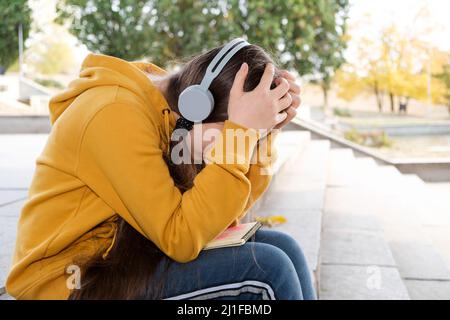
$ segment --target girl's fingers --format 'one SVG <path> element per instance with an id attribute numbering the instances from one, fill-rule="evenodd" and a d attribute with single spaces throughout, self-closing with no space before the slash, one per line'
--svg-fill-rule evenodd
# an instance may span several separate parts
<path id="1" fill-rule="evenodd" d="M 299 94 L 301 93 L 301 89 L 300 85 L 296 82 L 294 77 L 289 73 L 290 76 L 289 77 L 285 76 L 284 77 L 282 73 L 281 76 L 275 80 L 275 83 L 278 87 L 282 81 L 282 79 L 285 79 L 287 81 L 288 81 L 290 88 L 289 90 L 294 94 Z"/>
<path id="2" fill-rule="evenodd" d="M 280 123 L 284 122 L 288 115 L 287 113 L 283 111 L 283 112 L 278 113 L 275 120 L 275 125 L 279 125 Z"/>
<path id="3" fill-rule="evenodd" d="M 281 70 L 280 73 L 280 75 L 288 80 L 294 80 L 296 79 L 294 75 L 288 71 L 286 70 Z"/>
<path id="4" fill-rule="evenodd" d="M 278 105 L 279 108 L 278 109 L 279 112 L 283 111 L 291 106 L 293 100 L 291 95 L 288 92 L 283 98 L 279 100 Z"/>
<path id="5" fill-rule="evenodd" d="M 301 99 L 299 95 L 291 95 L 292 97 L 292 102 L 291 107 L 293 107 L 295 109 L 299 108 L 299 107 L 301 104 Z"/>
<path id="6" fill-rule="evenodd" d="M 271 95 L 272 94 L 274 98 L 279 99 L 283 97 L 287 94 L 290 89 L 290 87 L 289 83 L 286 79 L 282 78 L 279 81 L 279 85 L 271 91 Z"/>
<path id="7" fill-rule="evenodd" d="M 287 117 L 284 122 L 283 124 L 285 125 L 289 123 L 294 118 L 297 114 L 297 113 L 296 109 L 295 109 L 291 107 L 287 109 L 286 108 Z"/>
<path id="8" fill-rule="evenodd" d="M 270 91 L 270 87 L 273 81 L 275 70 L 275 68 L 273 64 L 272 63 L 268 63 L 265 68 L 265 70 L 262 76 L 259 84 L 257 88 L 260 89 L 265 90 L 269 89 Z"/>
<path id="9" fill-rule="evenodd" d="M 297 110 L 294 108 L 291 107 L 287 109 L 286 108 L 285 112 L 287 115 L 286 119 L 282 122 L 277 125 L 274 129 L 280 129 L 287 125 L 287 124 L 291 122 L 291 120 L 295 118 L 297 114 Z"/>
<path id="10" fill-rule="evenodd" d="M 278 113 L 275 118 L 275 126 L 279 125 L 281 123 L 285 120 L 286 120 L 287 117 L 287 113 L 283 111 L 283 112 Z"/>
<path id="11" fill-rule="evenodd" d="M 247 76 L 249 68 L 247 63 L 243 63 L 240 69 L 235 76 L 235 77 L 230 93 L 230 95 L 239 95 L 243 93 L 244 91 L 244 86 Z"/>
<path id="12" fill-rule="evenodd" d="M 288 80 L 288 82 L 290 86 L 290 91 L 295 94 L 299 94 L 301 93 L 301 89 L 300 85 L 295 82 L 296 81 Z"/>

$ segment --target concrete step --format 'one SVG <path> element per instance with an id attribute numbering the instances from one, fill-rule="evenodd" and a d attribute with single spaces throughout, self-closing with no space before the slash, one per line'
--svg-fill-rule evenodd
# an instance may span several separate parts
<path id="1" fill-rule="evenodd" d="M 386 178 L 397 183 L 398 179 L 401 175 L 395 167 L 389 166 L 382 167 L 378 166 L 374 160 L 370 158 L 355 158 L 353 155 L 353 151 L 349 149 L 332 149 L 330 152 L 330 157 L 328 185 L 333 187 L 360 186 L 369 189 L 373 188 L 375 182 L 386 182 Z"/>
<path id="2" fill-rule="evenodd" d="M 330 144 L 325 141 L 311 141 L 301 155 L 289 164 L 286 165 L 274 178 L 274 180 L 264 198 L 262 205 L 265 209 L 292 210 L 322 210 L 324 200 L 326 169 L 325 171 Z"/>
<path id="3" fill-rule="evenodd" d="M 354 230 L 369 232 L 382 232 L 383 236 L 382 242 L 386 243 L 394 261 L 393 267 L 397 269 L 405 288 L 412 299 L 423 299 L 444 298 L 448 291 L 448 262 L 450 254 L 444 255 L 444 251 L 449 252 L 450 238 L 445 235 L 450 232 L 450 218 L 446 198 L 427 189 L 425 183 L 415 175 L 403 175 L 393 166 L 379 166 L 362 158 L 351 159 L 348 152 L 341 150 L 332 150 L 330 156 L 330 169 L 324 220 L 324 238 L 330 237 L 328 229 L 339 227 L 347 230 L 342 233 L 334 232 L 331 237 L 332 241 L 323 241 L 324 263 L 339 264 L 352 264 L 368 263 L 377 256 L 369 250 L 358 250 L 353 247 Z M 345 239 L 347 244 L 351 249 L 350 253 L 341 248 L 342 253 L 337 255 L 340 259 L 335 261 L 326 254 L 338 252 L 340 237 Z M 362 242 L 357 247 L 364 247 L 364 243 L 370 244 L 373 238 L 365 239 L 359 234 L 357 238 Z M 370 259 L 366 255 L 358 256 L 359 251 L 369 252 Z M 433 295 L 427 294 L 433 286 L 437 287 Z M 372 250 L 378 246 L 374 243 Z M 331 249 L 326 246 L 330 243 Z"/>
<path id="4" fill-rule="evenodd" d="M 381 191 L 383 195 L 390 194 L 398 194 L 399 191 L 407 193 L 412 189 L 417 190 L 417 185 L 423 185 L 418 177 L 414 175 L 409 175 L 407 179 L 403 179 L 403 175 L 393 166 L 379 166 L 372 158 L 353 158 L 351 150 L 341 149 L 332 149 L 330 153 L 330 159 L 328 187 L 338 187 L 342 188 L 349 187 L 359 188 L 359 190 L 375 191 L 376 192 Z"/>
<path id="5" fill-rule="evenodd" d="M 18 223 L 20 211 L 23 204 L 23 201 L 19 201 L 21 200 L 0 207 L 0 244 L 1 242 L 0 251 L 0 290 L 5 287 L 6 278 L 8 274 L 10 268 L 15 245 L 17 224 Z"/>
<path id="6" fill-rule="evenodd" d="M 304 150 L 295 157 L 291 158 L 287 164 L 278 172 L 264 198 L 263 202 L 256 212 L 258 216 L 277 215 L 282 215 L 287 218 L 287 223 L 274 228 L 290 235 L 298 241 L 304 252 L 311 270 L 313 274 L 317 273 L 320 244 L 323 205 L 327 175 L 328 157 L 331 144 L 327 141 L 311 141 L 306 146 Z"/>
<path id="7" fill-rule="evenodd" d="M 323 219 L 323 227 L 321 243 L 320 292 L 320 299 L 409 299 L 408 293 L 400 275 L 395 261 L 381 225 L 376 216 L 366 209 L 368 205 L 366 201 L 358 198 L 360 194 L 347 189 L 343 190 L 339 188 L 328 188 L 326 196 L 326 204 Z M 358 199 L 358 204 L 352 204 L 352 199 Z M 343 207 L 339 204 L 349 201 Z"/>
<path id="8" fill-rule="evenodd" d="M 374 205 L 372 198 L 383 189 L 381 182 L 386 180 L 388 184 L 397 184 L 401 175 L 394 167 L 380 167 L 372 160 L 368 158 L 355 158 L 351 150 L 343 149 L 332 149 L 330 152 L 329 173 L 324 212 L 320 257 L 320 288 L 319 295 L 321 299 L 409 299 L 409 295 L 398 270 L 397 265 L 385 236 L 382 224 L 376 214 L 380 206 Z"/>
<path id="9" fill-rule="evenodd" d="M 393 267 L 373 266 L 334 265 L 333 265 L 322 265 L 320 275 L 320 300 L 409 300 L 409 296 L 400 277 L 397 269 Z"/>
<path id="10" fill-rule="evenodd" d="M 7 294 L 4 287 L 1 287 L 0 290 L 0 300 L 14 300 L 14 298 Z"/>
<path id="11" fill-rule="evenodd" d="M 275 141 L 275 147 L 277 151 L 277 160 L 273 166 L 272 171 L 267 173 L 273 175 L 272 180 L 272 185 L 276 178 L 283 167 L 287 166 L 293 159 L 298 159 L 298 158 L 309 144 L 311 137 L 311 133 L 304 131 L 283 131 L 279 133 Z M 267 191 L 253 206 L 251 210 L 252 213 L 249 216 L 255 215 L 255 213 L 262 204 L 267 194 Z M 251 218 L 247 218 L 248 221 Z"/>
<path id="12" fill-rule="evenodd" d="M 7 294 L 3 294 L 5 295 L 0 295 L 0 300 L 16 300 Z"/>
<path id="13" fill-rule="evenodd" d="M 450 285 L 450 212 L 448 208 L 448 193 L 440 193 L 435 190 L 413 175 L 402 175 L 400 179 L 404 181 L 404 188 L 386 193 L 380 192 L 374 195 L 372 201 L 381 210 L 377 210 L 377 215 L 382 223 L 387 239 L 403 280 L 413 299 L 449 299 Z M 434 293 L 430 291 L 432 287 L 436 289 Z"/>
<path id="14" fill-rule="evenodd" d="M 450 227 L 446 226 L 425 226 L 422 228 L 432 242 L 432 244 L 435 249 L 439 254 L 448 266 L 450 266 Z"/>
<path id="15" fill-rule="evenodd" d="M 420 186 L 422 187 L 426 185 L 424 181 L 418 176 L 414 174 L 403 174 L 402 180 L 410 185 L 414 185 L 418 187 Z"/>
<path id="16" fill-rule="evenodd" d="M 303 151 L 308 144 L 311 138 L 311 133 L 304 131 L 284 131 L 279 133 L 275 141 L 275 145 L 277 152 L 278 157 L 273 169 L 273 174 L 276 174 L 285 164 L 289 162 L 290 159 L 294 158 Z"/>
<path id="17" fill-rule="evenodd" d="M 408 279 L 404 281 L 407 287 L 408 291 L 410 295 L 413 300 L 450 300 L 450 286 L 448 281 L 434 281 L 410 280 Z"/>
<path id="18" fill-rule="evenodd" d="M 0 134 L 0 190 L 9 189 L 28 189 L 34 172 L 36 158 L 38 157 L 45 145 L 48 135 L 39 134 L 25 135 L 20 134 L 14 135 L 4 135 Z M 14 149 L 14 153 L 10 151 Z"/>
<path id="19" fill-rule="evenodd" d="M 384 227 L 389 243 L 401 275 L 413 299 L 450 299 L 450 225 L 445 225 L 445 221 L 448 217 L 449 211 L 446 212 L 445 219 L 439 219 L 439 206 L 437 206 L 438 199 L 425 192 L 425 186 L 417 186 L 419 192 L 399 195 L 396 203 L 405 203 L 409 205 L 397 206 L 395 222 L 387 212 L 379 212 L 383 215 Z M 391 201 L 391 206 L 395 205 Z M 438 210 L 433 210 L 434 206 Z"/>

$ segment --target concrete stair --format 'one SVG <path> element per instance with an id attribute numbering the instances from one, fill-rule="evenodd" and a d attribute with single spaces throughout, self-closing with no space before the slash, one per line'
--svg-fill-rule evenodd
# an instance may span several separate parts
<path id="1" fill-rule="evenodd" d="M 403 175 L 393 166 L 379 166 L 372 160 L 365 158 L 355 158 L 350 149 L 335 149 L 330 151 L 330 166 L 325 208 L 321 252 L 322 269 L 320 295 L 322 299 L 450 299 L 449 264 L 442 254 L 450 247 L 449 238 L 442 239 L 438 247 L 430 235 L 430 229 L 434 230 L 438 228 L 443 236 L 448 230 L 449 211 L 443 202 L 446 198 L 432 192 L 422 180 L 413 175 Z M 350 270 L 354 270 L 356 278 L 360 277 L 360 281 L 350 280 L 345 276 L 351 274 Z M 374 285 L 373 280 L 378 280 L 379 285 Z M 339 274 L 343 275 L 341 280 Z"/>
<path id="2" fill-rule="evenodd" d="M 288 221 L 274 229 L 284 231 L 297 239 L 305 253 L 316 282 L 320 299 L 365 299 L 401 300 L 416 299 L 450 299 L 449 267 L 450 263 L 450 212 L 447 202 L 450 184 L 437 188 L 428 185 L 415 175 L 406 175 L 399 172 L 395 167 L 378 165 L 371 157 L 355 157 L 351 149 L 331 149 L 329 141 L 302 139 L 300 150 L 294 154 L 286 153 L 282 159 L 291 159 L 281 162 L 269 189 L 254 210 L 256 215 L 284 215 Z M 298 140 L 293 132 L 284 142 Z"/>
<path id="3" fill-rule="evenodd" d="M 45 144 L 46 139 L 46 135 L 0 135 L 0 244 L 0 300 L 11 299 L 5 292 L 4 286 L 10 265 L 15 243 L 17 224 L 20 212 L 28 193 L 27 189 L 31 180 L 34 168 L 34 162 Z M 274 172 L 276 173 L 289 164 L 293 165 L 291 160 L 296 159 L 302 154 L 310 139 L 310 132 L 292 131 L 281 132 L 276 141 L 276 147 L 278 151 L 278 159 L 274 167 Z M 14 154 L 5 152 L 8 150 L 15 150 Z M 316 221 L 316 226 L 320 226 L 320 221 Z"/>
<path id="4" fill-rule="evenodd" d="M 276 140 L 278 155 L 271 187 L 254 207 L 248 217 L 274 215 L 284 215 L 287 219 L 287 223 L 273 228 L 290 234 L 299 242 L 306 256 L 315 281 L 320 299 L 404 299 L 450 299 L 450 207 L 448 203 L 450 184 L 430 185 L 414 175 L 401 174 L 395 167 L 378 165 L 371 157 L 355 157 L 351 149 L 332 149 L 329 140 L 312 140 L 309 131 L 283 131 Z M 0 158 L 0 268 L 0 300 L 9 298 L 4 292 L 4 284 L 14 244 L 18 215 L 25 199 L 34 161 L 27 163 L 15 160 L 9 155 Z M 29 159 L 28 150 L 35 154 L 43 145 L 46 139 L 34 137 L 31 143 L 27 142 L 18 148 L 20 159 Z M 7 143 L 19 143 L 20 137 L 15 137 Z M 5 150 L 0 135 L 0 151 Z"/>
<path id="5" fill-rule="evenodd" d="M 274 228 L 289 234 L 299 242 L 306 256 L 313 277 L 317 279 L 317 274 L 319 266 L 319 254 L 321 235 L 322 216 L 326 186 L 328 159 L 328 154 L 331 144 L 327 141 L 312 141 L 309 134 L 300 132 L 300 137 L 293 134 L 285 136 L 301 147 L 300 151 L 293 154 L 282 165 L 274 177 L 270 187 L 259 203 L 250 215 L 256 214 L 259 216 L 282 215 L 287 219 L 287 223 Z"/>

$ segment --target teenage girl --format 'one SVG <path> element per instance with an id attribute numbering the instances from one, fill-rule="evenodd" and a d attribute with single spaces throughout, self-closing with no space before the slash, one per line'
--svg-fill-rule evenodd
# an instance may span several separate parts
<path id="1" fill-rule="evenodd" d="M 50 116 L 53 127 L 44 150 L 37 160 L 35 174 L 29 192 L 29 197 L 21 213 L 13 265 L 7 280 L 7 293 L 18 299 L 313 299 L 315 295 L 307 264 L 299 246 L 291 237 L 277 231 L 259 230 L 251 241 L 240 247 L 201 251 L 206 244 L 231 225 L 236 225 L 269 185 L 271 175 L 264 174 L 274 161 L 277 153 L 271 148 L 276 131 L 290 122 L 300 104 L 300 89 L 289 72 L 276 69 L 272 60 L 263 49 L 239 40 L 194 57 L 177 72 L 169 74 L 153 64 L 133 63 L 109 56 L 92 54 L 85 59 L 79 78 L 72 82 L 67 90 L 51 99 Z M 175 129 L 187 130 L 189 156 L 200 155 L 200 163 L 174 161 L 173 152 L 179 144 L 172 136 Z M 185 89 L 202 82 L 213 68 L 216 74 L 199 98 Z M 226 147 L 219 152 L 217 146 L 225 146 L 243 132 L 247 138 L 242 148 Z M 196 132 L 204 132 L 211 129 L 219 133 L 214 140 L 201 138 Z M 206 118 L 200 123 L 194 118 L 206 110 Z M 266 150 L 267 157 L 259 157 L 259 149 Z M 202 101 L 208 89 L 208 102 Z"/>

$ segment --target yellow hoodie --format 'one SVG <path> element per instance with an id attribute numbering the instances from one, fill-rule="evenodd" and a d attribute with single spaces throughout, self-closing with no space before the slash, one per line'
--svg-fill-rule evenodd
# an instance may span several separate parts
<path id="1" fill-rule="evenodd" d="M 99 252 L 106 256 L 114 243 L 117 217 L 121 216 L 144 236 L 154 242 L 163 252 L 176 261 L 187 262 L 196 258 L 206 243 L 240 218 L 267 187 L 271 176 L 260 175 L 261 167 L 271 166 L 275 157 L 274 152 L 267 161 L 250 165 L 252 154 L 259 144 L 257 138 L 249 139 L 245 150 L 225 150 L 245 160 L 239 164 L 222 164 L 214 160 L 196 177 L 193 188 L 182 195 L 175 186 L 162 156 L 168 149 L 168 140 L 176 122 L 165 99 L 143 70 L 164 75 L 164 70 L 152 64 L 131 63 L 113 57 L 91 54 L 84 60 L 79 78 L 72 82 L 66 91 L 54 97 L 50 103 L 52 129 L 43 152 L 36 162 L 36 168 L 28 199 L 21 213 L 12 268 L 7 279 L 6 288 L 9 294 L 18 299 L 66 299 L 71 292 L 66 283 L 74 269 L 70 266 Z M 247 129 L 226 120 L 224 129 Z M 221 142 L 225 145 L 227 137 L 224 133 Z"/>

